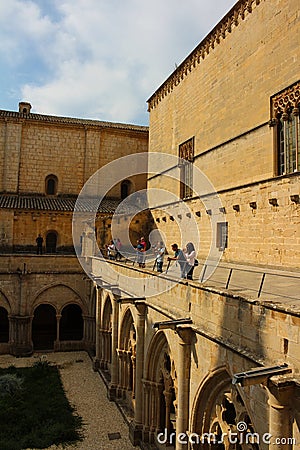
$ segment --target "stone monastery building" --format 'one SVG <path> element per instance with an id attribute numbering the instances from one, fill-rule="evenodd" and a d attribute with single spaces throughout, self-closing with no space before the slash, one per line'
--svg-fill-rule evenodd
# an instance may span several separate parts
<path id="1" fill-rule="evenodd" d="M 128 421 L 131 441 L 143 449 L 266 450 L 297 450 L 300 445 L 300 140 L 300 9 L 298 0 L 240 0 L 148 99 L 149 128 L 122 124 L 32 114 L 28 103 L 20 103 L 20 112 L 0 111 L 1 192 L 0 199 L 0 352 L 24 355 L 38 349 L 53 350 L 86 349 L 93 359 L 93 368 L 100 373 L 107 386 L 107 396 L 119 405 Z M 90 207 L 80 209 L 83 231 L 72 241 L 72 212 L 81 189 L 97 170 L 123 156 L 130 162 L 122 180 L 113 185 L 94 214 L 96 222 L 90 221 Z M 153 235 L 164 241 L 170 257 L 173 242 L 183 249 L 189 241 L 194 243 L 199 263 L 194 269 L 193 279 L 180 278 L 178 263 L 164 259 L 163 272 L 157 272 L 153 250 Z M 130 241 L 120 260 L 107 259 L 102 250 L 114 235 L 114 219 L 120 227 L 128 229 L 129 241 L 144 235 L 148 243 L 145 267 L 128 254 Z M 132 195 L 135 208 L 117 213 L 118 205 Z M 134 197 L 134 193 L 147 187 L 147 209 Z M 44 239 L 43 255 L 35 255 L 35 239 L 40 232 Z M 95 182 L 97 196 L 109 181 L 103 176 Z"/>

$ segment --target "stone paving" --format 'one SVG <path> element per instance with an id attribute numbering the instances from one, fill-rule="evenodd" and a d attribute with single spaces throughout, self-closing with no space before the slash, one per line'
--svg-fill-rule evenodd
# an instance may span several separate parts
<path id="1" fill-rule="evenodd" d="M 83 418 L 84 426 L 84 440 L 76 445 L 69 445 L 65 447 L 52 445 L 48 450 L 92 450 L 132 450 L 138 448 L 132 446 L 128 437 L 128 427 L 115 403 L 108 400 L 106 394 L 106 388 L 98 373 L 93 371 L 91 360 L 86 352 L 63 352 L 59 353 L 36 354 L 28 358 L 16 358 L 10 355 L 0 355 L 0 367 L 7 367 L 12 364 L 18 367 L 22 367 L 31 366 L 40 357 L 59 366 L 62 380 L 67 397 L 72 406 L 74 406 L 78 414 Z M 114 439 L 110 441 L 109 434 L 111 434 Z"/>

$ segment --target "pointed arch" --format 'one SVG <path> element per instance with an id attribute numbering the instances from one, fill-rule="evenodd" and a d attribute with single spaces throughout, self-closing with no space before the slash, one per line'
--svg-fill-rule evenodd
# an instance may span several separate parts
<path id="1" fill-rule="evenodd" d="M 83 311 L 83 314 L 88 314 L 88 308 L 85 301 L 81 296 L 79 292 L 71 286 L 67 284 L 63 283 L 51 283 L 51 284 L 44 286 L 36 292 L 33 302 L 33 311 L 40 303 L 48 303 L 53 305 L 58 313 L 68 304 L 75 303 L 80 306 Z M 56 291 L 55 296 L 53 293 L 54 288 Z"/>
<path id="2" fill-rule="evenodd" d="M 125 313 L 121 325 L 120 332 L 119 347 L 117 352 L 119 361 L 118 368 L 119 366 L 119 387 L 118 392 L 120 397 L 126 398 L 129 409 L 133 410 L 133 405 L 132 401 L 135 397 L 136 355 L 136 330 L 133 317 L 130 308 L 128 308 Z"/>
<path id="3" fill-rule="evenodd" d="M 245 432 L 254 433 L 253 426 L 243 401 L 238 391 L 232 384 L 232 379 L 225 367 L 221 367 L 205 378 L 199 387 L 195 399 L 191 415 L 191 432 L 195 437 L 193 444 L 193 449 L 198 450 L 209 450 L 214 442 L 209 441 L 205 443 L 197 441 L 197 437 L 208 436 L 210 440 L 212 435 L 215 437 L 219 450 L 259 450 L 257 443 L 248 443 L 246 447 L 238 443 L 233 445 L 228 439 L 228 429 L 233 433 L 237 433 L 236 425 L 240 420 L 247 424 L 248 428 Z"/>
<path id="4" fill-rule="evenodd" d="M 110 368 L 112 357 L 112 303 L 111 299 L 109 295 L 107 295 L 104 301 L 100 332 L 100 340 L 102 348 L 101 355 L 101 366 L 104 371 L 104 374 L 109 381 L 110 379 Z"/>
<path id="5" fill-rule="evenodd" d="M 153 337 L 148 350 L 146 360 L 146 376 L 143 381 L 144 391 L 144 411 L 143 422 L 147 431 L 149 442 L 154 443 L 158 433 L 162 431 L 166 431 L 168 437 L 175 432 L 176 428 L 177 406 L 177 379 L 175 365 L 170 350 L 167 338 L 164 331 L 158 331 Z"/>

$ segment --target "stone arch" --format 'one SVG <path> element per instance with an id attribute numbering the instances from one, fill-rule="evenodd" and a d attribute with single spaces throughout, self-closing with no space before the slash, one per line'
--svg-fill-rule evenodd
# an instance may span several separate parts
<path id="1" fill-rule="evenodd" d="M 41 303 L 35 307 L 34 312 L 32 323 L 32 338 L 33 348 L 36 350 L 54 350 L 54 343 L 57 337 L 57 321 L 56 316 L 57 316 L 55 307 L 49 303 Z"/>
<path id="2" fill-rule="evenodd" d="M 104 371 L 104 375 L 110 380 L 110 368 L 112 357 L 112 303 L 111 299 L 108 294 L 104 301 L 103 310 L 101 323 L 100 334 L 101 339 L 100 341 L 102 346 L 101 357 L 101 367 Z"/>
<path id="3" fill-rule="evenodd" d="M 88 309 L 86 303 L 75 289 L 67 284 L 63 283 L 53 283 L 45 286 L 36 293 L 33 303 L 33 309 L 37 306 L 42 303 L 49 303 L 56 308 L 56 314 L 61 313 L 61 311 L 66 305 L 71 303 L 79 305 L 82 309 L 84 314 L 88 314 Z"/>
<path id="4" fill-rule="evenodd" d="M 222 367 L 210 374 L 203 382 L 200 386 L 196 395 L 191 415 L 191 434 L 192 449 L 203 450 L 209 450 L 213 449 L 224 450 L 259 450 L 257 443 L 249 443 L 244 439 L 240 439 L 237 443 L 230 442 L 230 433 L 235 436 L 233 433 L 238 433 L 237 427 L 237 423 L 243 420 L 247 425 L 247 429 L 244 434 L 255 432 L 243 401 L 237 389 L 232 383 L 231 377 L 225 367 Z M 200 442 L 203 436 L 207 437 L 204 442 Z"/>
<path id="5" fill-rule="evenodd" d="M 150 442 L 154 443 L 158 433 L 164 431 L 168 437 L 175 434 L 176 427 L 177 405 L 177 377 L 174 363 L 166 336 L 163 331 L 158 331 L 153 337 L 148 350 L 146 360 L 146 376 L 143 382 L 144 388 L 144 412 L 143 421 L 146 438 Z"/>
<path id="6" fill-rule="evenodd" d="M 69 303 L 62 308 L 61 314 L 59 330 L 59 341 L 78 341 L 83 339 L 83 324 L 82 309 L 78 304 L 74 303 Z"/>
<path id="7" fill-rule="evenodd" d="M 118 366 L 119 370 L 119 383 L 118 394 L 127 400 L 129 408 L 133 409 L 132 399 L 135 399 L 135 379 L 136 357 L 136 331 L 132 314 L 129 307 L 124 314 L 120 329 L 120 334 L 119 347 L 117 352 L 119 360 Z"/>

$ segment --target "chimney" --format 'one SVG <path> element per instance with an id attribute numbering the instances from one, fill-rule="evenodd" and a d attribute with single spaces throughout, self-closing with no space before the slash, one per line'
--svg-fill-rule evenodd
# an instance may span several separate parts
<path id="1" fill-rule="evenodd" d="M 27 102 L 19 102 L 19 112 L 20 114 L 24 114 L 26 115 L 30 114 L 31 108 L 31 104 Z"/>

